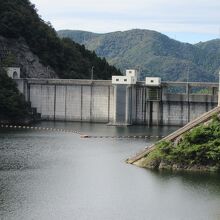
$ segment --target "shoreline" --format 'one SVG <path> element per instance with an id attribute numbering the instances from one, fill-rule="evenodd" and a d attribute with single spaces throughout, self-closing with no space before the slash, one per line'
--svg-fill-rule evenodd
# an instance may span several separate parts
<path id="1" fill-rule="evenodd" d="M 146 157 L 139 160 L 134 163 L 137 167 L 149 169 L 153 170 L 164 171 L 177 171 L 202 172 L 220 172 L 220 168 L 216 166 L 200 165 L 193 165 L 175 164 L 170 164 L 162 161 L 156 164 L 155 161 L 148 160 L 148 158 Z"/>

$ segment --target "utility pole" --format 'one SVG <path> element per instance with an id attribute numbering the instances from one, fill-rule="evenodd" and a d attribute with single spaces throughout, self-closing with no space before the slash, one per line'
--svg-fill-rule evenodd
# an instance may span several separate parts
<path id="1" fill-rule="evenodd" d="M 218 98 L 218 106 L 220 106 L 220 70 L 219 72 L 219 85 Z"/>
<path id="2" fill-rule="evenodd" d="M 140 82 L 141 78 L 141 66 L 139 66 L 138 72 L 138 76 L 137 80 L 139 80 Z"/>
<path id="3" fill-rule="evenodd" d="M 191 121 L 190 120 L 190 107 L 189 96 L 190 92 L 189 83 L 189 66 L 188 64 L 187 73 L 187 80 L 186 78 L 187 83 L 186 87 L 187 99 L 187 122 Z"/>
<path id="4" fill-rule="evenodd" d="M 91 80 L 93 80 L 94 67 L 95 66 L 92 66 L 91 71 Z"/>

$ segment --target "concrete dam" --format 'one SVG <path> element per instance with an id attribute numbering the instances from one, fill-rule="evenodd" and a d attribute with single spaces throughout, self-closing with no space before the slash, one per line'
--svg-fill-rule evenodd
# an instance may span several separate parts
<path id="1" fill-rule="evenodd" d="M 89 122 L 95 122 L 116 125 L 130 125 L 134 124 L 153 125 L 184 125 L 195 118 L 217 106 L 218 98 L 218 83 L 199 83 L 193 82 L 189 83 L 183 82 L 162 82 L 160 86 L 156 87 L 152 86 L 147 86 L 144 82 L 140 81 L 133 85 L 113 85 L 111 80 L 90 80 L 56 79 L 15 79 L 19 89 L 24 95 L 26 100 L 30 102 L 32 107 L 36 108 L 38 113 L 40 113 L 43 120 Z M 207 91 L 202 95 L 201 90 Z"/>

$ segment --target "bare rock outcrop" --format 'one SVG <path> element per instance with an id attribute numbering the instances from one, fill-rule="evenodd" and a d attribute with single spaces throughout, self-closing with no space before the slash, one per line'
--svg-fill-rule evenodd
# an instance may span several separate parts
<path id="1" fill-rule="evenodd" d="M 54 70 L 49 66 L 45 66 L 41 63 L 39 58 L 31 51 L 25 40 L 21 39 L 8 39 L 1 36 L 0 37 L 0 61 L 10 54 L 14 57 L 15 61 L 15 65 L 19 66 L 21 69 L 21 77 L 24 78 L 58 78 L 58 77 Z"/>

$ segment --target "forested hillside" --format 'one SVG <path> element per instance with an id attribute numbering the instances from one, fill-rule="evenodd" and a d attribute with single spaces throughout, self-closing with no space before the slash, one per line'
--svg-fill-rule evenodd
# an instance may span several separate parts
<path id="1" fill-rule="evenodd" d="M 94 78 L 101 79 L 110 79 L 112 74 L 121 74 L 115 67 L 109 65 L 104 58 L 97 57 L 95 53 L 87 50 L 82 46 L 68 39 L 60 39 L 53 28 L 50 23 L 43 21 L 37 13 L 34 5 L 28 0 L 0 0 L 0 35 L 8 39 L 24 39 L 32 52 L 39 57 L 41 63 L 52 68 L 60 78 L 90 78 L 92 65 L 94 68 Z"/>
<path id="2" fill-rule="evenodd" d="M 3 122 L 7 122 L 20 121 L 27 117 L 29 114 L 28 110 L 29 108 L 28 104 L 25 102 L 24 98 L 19 92 L 14 81 L 8 77 L 6 73 L 3 68 L 0 67 L 0 123 Z"/>
<path id="3" fill-rule="evenodd" d="M 36 77 L 34 78 L 46 77 L 75 78 L 90 79 L 91 75 L 91 68 L 94 67 L 94 79 L 110 79 L 112 74 L 122 74 L 114 67 L 109 65 L 104 58 L 99 58 L 96 54 L 85 49 L 85 47 L 78 44 L 69 39 L 60 39 L 50 23 L 43 21 L 37 13 L 36 7 L 27 0 L 0 0 L 0 123 L 23 123 L 27 117 L 30 117 L 29 113 L 30 107 L 25 101 L 23 96 L 19 92 L 14 82 L 6 74 L 3 67 L 17 65 L 21 68 L 22 76 L 27 77 Z"/>
<path id="4" fill-rule="evenodd" d="M 141 70 L 142 78 L 146 76 L 160 76 L 163 80 L 167 80 L 176 81 L 174 80 L 185 81 L 188 79 L 191 81 L 216 81 L 218 76 L 218 71 L 220 67 L 220 40 L 216 40 L 205 43 L 201 43 L 194 45 L 187 43 L 183 43 L 172 39 L 160 33 L 155 31 L 134 29 L 132 30 L 121 32 L 115 32 L 104 34 L 98 34 L 81 31 L 59 31 L 58 33 L 60 37 L 69 37 L 81 44 L 84 44 L 87 49 L 94 51 L 100 56 L 106 58 L 108 62 L 123 70 L 127 68 L 136 68 Z"/>

